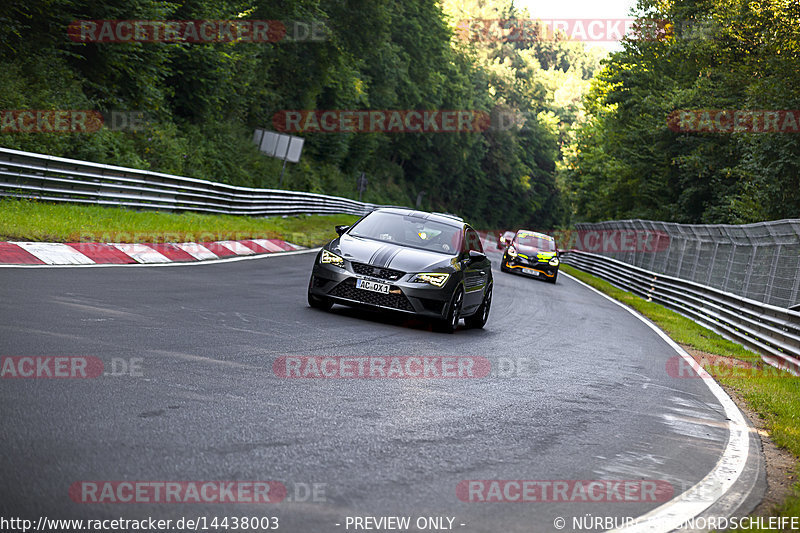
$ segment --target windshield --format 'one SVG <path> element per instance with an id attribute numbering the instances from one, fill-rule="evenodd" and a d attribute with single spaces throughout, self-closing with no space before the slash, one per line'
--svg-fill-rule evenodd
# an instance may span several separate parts
<path id="1" fill-rule="evenodd" d="M 551 238 L 530 234 L 520 234 L 518 237 L 518 244 L 521 246 L 535 248 L 540 251 L 551 252 L 556 251 L 555 241 Z"/>
<path id="2" fill-rule="evenodd" d="M 347 233 L 352 236 L 368 238 L 445 254 L 454 255 L 460 250 L 461 240 L 461 228 L 459 227 L 412 216 L 403 215 L 396 213 L 374 212 L 360 221 Z"/>

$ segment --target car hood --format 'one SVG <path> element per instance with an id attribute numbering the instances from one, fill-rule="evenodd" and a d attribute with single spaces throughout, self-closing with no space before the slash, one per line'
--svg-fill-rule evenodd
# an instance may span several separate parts
<path id="1" fill-rule="evenodd" d="M 326 248 L 347 260 L 408 272 L 422 272 L 452 267 L 454 256 L 368 239 L 346 235 L 332 241 Z"/>

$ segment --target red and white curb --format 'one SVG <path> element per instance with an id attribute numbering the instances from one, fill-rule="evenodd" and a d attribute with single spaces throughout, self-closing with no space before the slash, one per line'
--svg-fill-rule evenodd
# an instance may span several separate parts
<path id="1" fill-rule="evenodd" d="M 52 243 L 30 242 L 0 242 L 0 265 L 61 265 L 136 264 L 188 263 L 301 250 L 306 248 L 277 239 L 251 239 L 253 240 L 230 241 L 144 244 L 114 243 Z"/>

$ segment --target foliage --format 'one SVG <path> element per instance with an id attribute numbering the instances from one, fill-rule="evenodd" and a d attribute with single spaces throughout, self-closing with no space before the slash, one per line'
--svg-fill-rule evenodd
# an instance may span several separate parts
<path id="1" fill-rule="evenodd" d="M 668 32 L 659 39 L 626 39 L 623 50 L 610 56 L 586 97 L 587 121 L 574 128 L 559 179 L 579 220 L 593 221 L 624 218 L 643 218 L 690 223 L 740 223 L 795 217 L 800 211 L 800 146 L 796 133 L 746 132 L 680 132 L 667 128 L 668 115 L 677 110 L 796 110 L 800 104 L 800 4 L 793 0 L 684 0 L 671 2 L 640 0 L 637 7 L 639 17 L 669 21 Z"/>
<path id="2" fill-rule="evenodd" d="M 486 226 L 530 224 L 539 227 L 564 225 L 567 214 L 554 178 L 560 140 L 580 111 L 580 94 L 599 64 L 599 54 L 585 51 L 582 43 L 554 42 L 502 43 L 478 47 L 456 40 L 452 18 L 434 0 L 235 0 L 180 2 L 153 0 L 6 0 L 0 21 L 0 109 L 89 109 L 103 111 L 143 111 L 149 118 L 146 128 L 136 131 L 103 128 L 97 133 L 0 133 L 0 146 L 171 173 L 254 187 L 277 187 L 282 162 L 261 155 L 251 141 L 253 128 L 271 126 L 276 111 L 300 109 L 461 109 L 486 111 L 496 117 L 506 110 L 525 117 L 524 127 L 513 129 L 493 126 L 483 133 L 308 133 L 301 163 L 287 165 L 283 183 L 285 188 L 357 197 L 355 178 L 365 171 L 370 181 L 364 200 L 377 203 L 414 206 L 419 198 L 424 209 L 468 214 L 475 223 Z M 322 29 L 323 40 L 284 40 L 274 43 L 79 43 L 67 38 L 67 25 L 76 20 L 238 19 L 283 20 L 291 37 L 310 23 Z M 515 14 L 512 0 L 460 2 L 470 16 L 480 16 L 481 8 Z"/>

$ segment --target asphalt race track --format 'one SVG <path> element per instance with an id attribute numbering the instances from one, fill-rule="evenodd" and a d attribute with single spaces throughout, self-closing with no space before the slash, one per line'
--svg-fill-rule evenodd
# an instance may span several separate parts
<path id="1" fill-rule="evenodd" d="M 562 275 L 556 285 L 499 272 L 497 255 L 492 255 L 495 272 L 494 305 L 485 330 L 459 330 L 453 335 L 431 332 L 425 323 L 336 306 L 328 313 L 306 305 L 306 288 L 315 253 L 306 253 L 227 263 L 173 267 L 0 269 L 0 356 L 92 356 L 103 360 L 106 374 L 93 379 L 0 379 L 0 400 L 3 414 L 0 505 L 4 515 L 63 518 L 278 516 L 281 532 L 344 532 L 347 516 L 454 517 L 452 529 L 465 532 L 555 531 L 554 519 L 582 516 L 638 517 L 699 482 L 717 463 L 728 439 L 723 408 L 702 379 L 680 379 L 667 373 L 667 361 L 677 354 L 662 338 L 624 309 Z M 476 379 L 291 379 L 275 376 L 272 365 L 280 356 L 481 356 L 492 362 L 493 375 Z M 82 480 L 148 481 L 275 480 L 287 486 L 289 498 L 276 504 L 75 503 L 69 496 L 70 485 Z M 491 503 L 460 501 L 455 488 L 464 480 L 656 480 L 670 484 L 674 493 L 658 501 L 610 502 L 578 501 Z"/>

